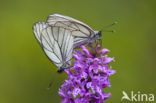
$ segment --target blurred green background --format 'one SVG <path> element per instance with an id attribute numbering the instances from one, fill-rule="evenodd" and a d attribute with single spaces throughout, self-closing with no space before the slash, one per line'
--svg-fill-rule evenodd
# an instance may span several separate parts
<path id="1" fill-rule="evenodd" d="M 147 94 L 152 93 L 156 95 L 156 70 L 155 66 L 156 50 L 156 4 L 155 0 L 35 0 L 0 0 L 0 103 L 59 103 L 61 100 L 57 92 L 64 79 L 68 78 L 65 73 L 61 74 L 56 73 L 57 69 L 47 58 L 44 54 L 37 42 L 32 31 L 32 27 L 35 22 L 42 21 L 46 21 L 47 15 L 54 13 L 58 13 L 70 16 L 86 23 L 96 30 L 99 30 L 115 21 L 118 21 L 118 24 L 110 28 L 106 28 L 109 30 L 115 29 L 117 33 L 103 32 L 102 38 L 103 42 L 103 48 L 107 48 L 111 51 L 110 56 L 115 57 L 116 62 L 112 63 L 113 69 L 118 70 L 116 74 L 110 77 L 112 87 L 106 89 L 106 93 L 111 92 L 112 96 L 107 101 L 107 103 L 121 103 L 122 92 L 124 89 L 130 96 L 130 90 L 135 92 L 139 91 Z M 50 89 L 47 88 L 52 79 L 53 83 Z"/>

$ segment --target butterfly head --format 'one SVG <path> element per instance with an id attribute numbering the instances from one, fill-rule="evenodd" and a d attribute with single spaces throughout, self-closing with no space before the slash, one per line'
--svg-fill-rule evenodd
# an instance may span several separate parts
<path id="1" fill-rule="evenodd" d="M 99 31 L 95 34 L 99 36 L 99 39 L 102 35 L 102 31 Z"/>
<path id="2" fill-rule="evenodd" d="M 91 38 L 90 43 L 94 43 L 98 42 L 98 41 L 100 38 L 102 34 L 101 31 L 95 31 L 95 35 Z"/>
<path id="3" fill-rule="evenodd" d="M 65 63 L 60 67 L 58 68 L 57 72 L 60 73 L 61 73 L 66 69 L 70 68 L 70 64 L 69 63 Z"/>
<path id="4" fill-rule="evenodd" d="M 64 70 L 64 68 L 60 67 L 57 71 L 58 73 L 62 73 Z"/>

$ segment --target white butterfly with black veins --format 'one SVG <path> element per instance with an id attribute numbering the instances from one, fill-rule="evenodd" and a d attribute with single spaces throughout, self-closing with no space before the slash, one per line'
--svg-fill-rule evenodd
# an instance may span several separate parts
<path id="1" fill-rule="evenodd" d="M 71 34 L 74 38 L 74 48 L 78 48 L 82 45 L 86 45 L 91 44 L 98 41 L 101 35 L 101 32 L 99 31 L 95 31 L 90 27 L 86 24 L 82 22 L 67 16 L 62 15 L 58 14 L 51 14 L 53 15 L 49 15 L 47 21 L 47 23 L 51 26 L 57 26 L 62 27 L 71 31 L 72 34 Z"/>
<path id="2" fill-rule="evenodd" d="M 58 67 L 58 72 L 62 72 L 64 69 L 69 68 L 71 64 L 72 54 L 74 48 L 78 48 L 82 45 L 86 45 L 91 44 L 95 42 L 100 38 L 101 34 L 101 32 L 99 31 L 95 31 L 87 25 L 79 21 L 67 16 L 65 16 L 58 14 L 51 14 L 53 15 L 49 15 L 49 16 L 46 23 L 42 22 L 37 22 L 39 23 L 34 24 L 33 28 L 35 36 L 39 43 L 41 47 L 50 60 Z"/>

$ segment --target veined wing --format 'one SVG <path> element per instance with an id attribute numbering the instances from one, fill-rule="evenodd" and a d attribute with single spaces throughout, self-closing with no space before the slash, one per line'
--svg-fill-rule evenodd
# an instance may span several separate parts
<path id="1" fill-rule="evenodd" d="M 47 26 L 48 25 L 44 22 L 37 22 L 39 23 L 35 23 L 33 27 L 33 31 L 38 42 L 41 43 L 40 39 L 42 38 L 40 38 L 42 30 L 46 28 Z"/>
<path id="2" fill-rule="evenodd" d="M 73 48 L 78 48 L 82 45 L 88 45 L 89 43 L 89 38 L 85 37 L 78 37 L 74 38 L 74 43 Z"/>
<path id="3" fill-rule="evenodd" d="M 71 35 L 71 31 L 61 27 L 57 27 L 49 26 L 48 24 L 44 24 L 41 26 L 46 27 L 38 34 L 40 34 L 40 38 L 39 40 L 42 48 L 45 53 L 48 57 L 58 68 L 63 67 L 61 68 L 65 68 L 67 63 L 70 63 L 71 57 L 72 59 L 73 43 L 73 36 Z M 35 25 L 42 25 L 39 23 L 37 24 Z"/>
<path id="4" fill-rule="evenodd" d="M 94 30 L 86 24 L 82 22 L 67 16 L 62 15 L 58 14 L 51 14 L 53 15 L 49 15 L 47 21 L 48 24 L 54 26 L 60 26 L 66 28 L 70 30 L 74 31 L 76 31 L 72 33 L 73 36 L 76 36 L 89 37 L 93 35 L 94 35 Z M 78 31 L 79 31 L 79 33 L 75 32 Z"/>

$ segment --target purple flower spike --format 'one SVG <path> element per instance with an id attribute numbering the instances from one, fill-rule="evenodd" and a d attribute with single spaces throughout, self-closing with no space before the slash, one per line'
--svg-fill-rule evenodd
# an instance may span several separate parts
<path id="1" fill-rule="evenodd" d="M 103 90 L 104 88 L 109 87 L 111 86 L 108 77 L 116 73 L 116 71 L 111 69 L 111 67 L 108 67 L 108 63 L 109 65 L 113 60 L 114 62 L 114 58 L 111 58 L 106 55 L 109 51 L 108 49 L 102 49 L 101 51 L 101 46 L 99 45 L 94 48 L 92 48 L 88 50 L 85 46 L 81 46 L 82 51 L 74 51 L 73 57 L 76 59 L 73 62 L 73 67 L 72 67 L 68 70 L 69 69 L 65 69 L 65 72 L 68 76 L 68 80 L 65 80 L 64 84 L 60 88 L 58 93 L 63 100 L 61 103 L 104 103 L 105 100 L 111 96 L 111 94 L 110 93 L 106 94 Z M 91 53 L 90 51 L 96 51 Z"/>

